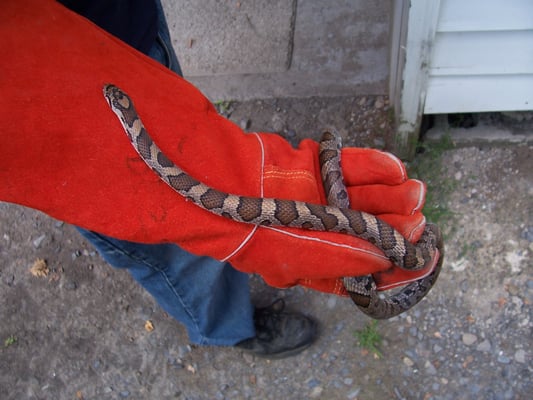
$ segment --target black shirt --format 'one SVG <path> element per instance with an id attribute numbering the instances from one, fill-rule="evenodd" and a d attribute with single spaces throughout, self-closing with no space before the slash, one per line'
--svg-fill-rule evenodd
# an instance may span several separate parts
<path id="1" fill-rule="evenodd" d="M 140 51 L 146 54 L 151 48 L 157 36 L 157 8 L 154 0 L 57 0 L 62 4 L 73 11 L 83 16 L 110 33 Z"/>

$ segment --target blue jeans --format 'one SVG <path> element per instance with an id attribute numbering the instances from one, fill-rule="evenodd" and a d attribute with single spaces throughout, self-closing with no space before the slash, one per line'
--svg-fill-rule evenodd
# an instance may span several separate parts
<path id="1" fill-rule="evenodd" d="M 191 342 L 206 345 L 233 345 L 245 339 L 255 336 L 253 317 L 254 308 L 251 304 L 248 275 L 236 270 L 228 263 L 223 263 L 211 258 L 196 256 L 173 244 L 144 244 L 120 240 L 97 233 L 78 228 L 82 235 L 91 242 L 106 261 L 115 267 L 127 269 L 135 280 L 151 294 L 162 308 L 170 315 L 186 326 Z M 181 69 L 171 44 L 168 29 L 161 6 L 158 0 L 159 32 L 158 37 L 148 55 L 181 75 Z"/>

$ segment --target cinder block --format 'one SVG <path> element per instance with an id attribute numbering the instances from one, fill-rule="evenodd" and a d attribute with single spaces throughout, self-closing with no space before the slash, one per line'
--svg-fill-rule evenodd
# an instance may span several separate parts
<path id="1" fill-rule="evenodd" d="M 183 71 L 186 76 L 207 76 L 229 74 L 265 73 L 282 72 L 289 68 L 291 57 L 296 0 L 198 0 L 194 1 L 180 0 L 172 1 L 168 0 L 163 3 L 174 47 L 177 53 Z"/>

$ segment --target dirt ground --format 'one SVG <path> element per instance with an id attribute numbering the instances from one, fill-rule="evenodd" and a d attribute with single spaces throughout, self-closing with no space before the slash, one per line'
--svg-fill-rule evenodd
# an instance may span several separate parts
<path id="1" fill-rule="evenodd" d="M 284 298 L 289 308 L 303 311 L 320 321 L 320 340 L 299 356 L 277 361 L 259 359 L 232 348 L 197 347 L 190 345 L 184 328 L 164 313 L 125 271 L 110 268 L 74 228 L 35 211 L 0 202 L 0 399 L 333 399 L 527 399 L 533 393 L 532 334 L 533 172 L 532 129 L 528 139 L 495 145 L 487 143 L 453 147 L 428 143 L 410 166 L 414 174 L 429 181 L 428 215 L 438 219 L 446 235 L 446 257 L 442 273 L 432 293 L 409 313 L 377 324 L 381 357 L 359 346 L 355 334 L 370 322 L 349 300 L 298 288 L 279 290 L 267 287 L 258 277 L 253 277 L 253 296 L 257 303 L 266 304 L 278 296 Z M 368 96 L 348 98 L 280 99 L 218 104 L 220 111 L 248 131 L 279 131 L 295 145 L 303 136 L 318 139 L 323 127 L 334 126 L 343 134 L 345 145 L 387 148 L 391 142 L 391 113 L 385 98 Z M 31 274 L 40 268 L 42 277 Z"/>

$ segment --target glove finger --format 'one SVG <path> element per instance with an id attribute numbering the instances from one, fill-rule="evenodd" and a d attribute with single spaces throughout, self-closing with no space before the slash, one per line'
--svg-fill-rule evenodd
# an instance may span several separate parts
<path id="1" fill-rule="evenodd" d="M 346 148 L 341 150 L 341 164 L 346 186 L 354 186 L 374 184 L 393 185 L 399 184 L 407 180 L 407 175 L 404 164 L 395 156 L 389 153 L 378 150 L 365 148 Z"/>
<path id="2" fill-rule="evenodd" d="M 415 214 L 407 216 L 395 214 L 384 214 L 378 215 L 379 218 L 387 223 L 393 227 L 397 230 L 406 238 L 413 243 L 417 242 L 420 238 L 424 230 L 426 224 L 426 220 L 422 212 L 416 212 Z"/>
<path id="3" fill-rule="evenodd" d="M 350 199 L 350 208 L 367 212 L 375 215 L 382 214 L 388 214 L 411 215 L 421 210 L 425 201 L 426 188 L 423 182 L 412 179 L 403 183 L 393 186 L 378 184 L 374 185 L 356 186 L 348 186 L 347 188 Z"/>

